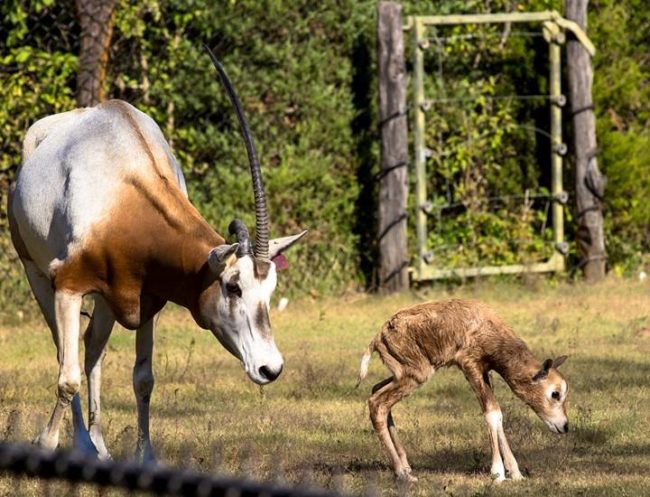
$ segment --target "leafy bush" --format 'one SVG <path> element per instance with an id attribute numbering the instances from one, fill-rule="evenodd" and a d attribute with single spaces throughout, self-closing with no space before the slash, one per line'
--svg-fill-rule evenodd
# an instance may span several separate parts
<path id="1" fill-rule="evenodd" d="M 107 85 L 110 97 L 127 99 L 154 117 L 171 143 L 187 176 L 191 199 L 218 231 L 224 234 L 231 219 L 237 216 L 253 225 L 253 203 L 245 152 L 232 108 L 201 45 L 210 44 L 226 67 L 245 107 L 262 158 L 274 237 L 309 228 L 310 236 L 291 253 L 292 268 L 281 277 L 282 292 L 336 292 L 349 287 L 370 284 L 376 255 L 374 245 L 378 140 L 376 120 L 376 1 L 334 0 L 230 0 L 219 2 L 203 0 L 121 0 L 117 9 Z M 429 185 L 437 210 L 444 204 L 461 204 L 440 224 L 432 217 L 430 242 L 443 264 L 507 263 L 547 257 L 549 233 L 542 203 L 525 202 L 524 192 L 542 192 L 549 187 L 548 144 L 531 126 L 547 129 L 548 111 L 545 103 L 484 99 L 437 107 L 429 116 L 427 143 L 437 152 Z M 589 33 L 599 50 L 595 59 L 595 95 L 602 168 L 609 177 L 607 223 L 610 261 L 622 270 L 635 267 L 650 246 L 650 209 L 644 199 L 650 181 L 644 171 L 650 159 L 650 91 L 647 58 L 649 16 L 642 0 L 591 0 Z M 73 0 L 7 0 L 0 5 L 3 27 L 0 33 L 0 125 L 3 154 L 0 158 L 1 209 L 0 302 L 22 302 L 27 290 L 8 238 L 5 209 L 7 186 L 19 163 L 21 139 L 29 125 L 45 115 L 73 108 L 79 32 Z M 448 40 L 444 46 L 447 97 L 546 92 L 546 45 L 542 40 L 510 36 L 501 47 L 502 25 L 483 28 L 449 28 L 441 35 L 482 35 Z M 506 0 L 403 1 L 403 14 L 441 14 L 511 10 L 515 4 Z M 427 54 L 427 91 L 431 96 L 440 88 L 435 49 Z M 561 9 L 560 0 L 530 0 L 515 3 L 521 11 Z M 571 164 L 566 167 L 565 188 L 572 190 Z M 511 198 L 500 202 L 488 200 L 496 195 Z"/>

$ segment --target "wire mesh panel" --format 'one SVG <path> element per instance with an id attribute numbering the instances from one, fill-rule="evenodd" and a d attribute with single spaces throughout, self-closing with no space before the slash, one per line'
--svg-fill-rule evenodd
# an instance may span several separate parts
<path id="1" fill-rule="evenodd" d="M 416 197 L 414 201 L 417 253 L 411 276 L 416 280 L 527 272 L 563 271 L 567 246 L 564 240 L 564 208 L 569 198 L 562 186 L 562 156 L 567 152 L 562 137 L 562 106 L 567 102 L 561 92 L 560 44 L 564 42 L 561 17 L 556 12 L 412 17 L 408 26 L 412 33 L 413 97 Z M 513 23 L 538 23 L 529 30 L 513 29 Z"/>

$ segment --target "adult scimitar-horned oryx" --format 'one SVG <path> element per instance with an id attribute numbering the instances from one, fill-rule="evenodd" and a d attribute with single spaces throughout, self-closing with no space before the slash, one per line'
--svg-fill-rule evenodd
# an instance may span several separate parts
<path id="1" fill-rule="evenodd" d="M 251 380 L 261 385 L 274 381 L 282 371 L 283 359 L 275 344 L 269 319 L 269 301 L 276 284 L 276 257 L 306 233 L 269 241 L 268 217 L 260 169 L 250 132 L 235 92 L 217 59 L 209 52 L 237 112 L 249 158 L 255 200 L 256 232 L 253 249 L 242 221 L 231 222 L 229 230 L 239 241 L 230 245 L 210 226 L 188 200 L 183 174 L 158 126 L 151 118 L 123 101 L 113 100 L 97 106 L 50 116 L 36 122 L 27 132 L 23 147 L 23 162 L 9 196 L 9 217 L 12 239 L 56 345 L 59 364 L 57 402 L 50 420 L 36 440 L 43 447 L 56 448 L 62 418 L 68 405 L 72 402 L 77 444 L 96 449 L 100 457 L 109 457 L 100 429 L 100 377 L 104 350 L 115 321 L 136 332 L 136 359 L 132 375 L 138 414 L 138 457 L 148 461 L 154 457 L 149 438 L 149 402 L 154 383 L 152 360 L 154 317 L 169 300 L 189 309 L 199 327 L 210 330 L 227 350 L 240 360 Z M 94 311 L 85 335 L 85 370 L 88 380 L 89 407 L 88 432 L 77 429 L 84 426 L 78 394 L 81 378 L 78 350 L 82 297 L 94 295 Z"/>
<path id="2" fill-rule="evenodd" d="M 488 427 L 492 451 L 492 473 L 499 483 L 505 479 L 507 470 L 511 478 L 516 480 L 522 477 L 503 430 L 501 410 L 492 390 L 488 371 L 493 370 L 503 377 L 514 393 L 530 406 L 554 433 L 568 433 L 568 424 L 566 412 L 567 383 L 557 369 L 565 360 L 565 356 L 538 362 L 525 344 L 506 324 L 481 303 L 455 299 L 445 301 L 424 303 L 400 310 L 386 322 L 377 336 L 371 342 L 362 359 L 359 382 L 366 376 L 371 355 L 375 350 L 394 375 L 375 385 L 368 403 L 373 426 L 391 458 L 397 478 L 416 482 L 392 419 L 391 410 L 395 404 L 429 379 L 438 368 L 454 365 L 461 369 L 479 399 Z"/>

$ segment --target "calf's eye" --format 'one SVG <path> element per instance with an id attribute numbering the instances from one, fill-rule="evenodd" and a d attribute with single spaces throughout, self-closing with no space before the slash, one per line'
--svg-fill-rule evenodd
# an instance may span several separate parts
<path id="1" fill-rule="evenodd" d="M 559 391 L 553 391 L 551 395 L 552 398 L 559 401 L 561 396 Z"/>

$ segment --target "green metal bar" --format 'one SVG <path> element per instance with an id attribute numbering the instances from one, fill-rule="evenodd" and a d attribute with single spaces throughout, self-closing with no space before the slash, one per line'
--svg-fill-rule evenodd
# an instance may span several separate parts
<path id="1" fill-rule="evenodd" d="M 515 12 L 511 13 L 479 14 L 457 15 L 425 16 L 416 16 L 415 20 L 420 22 L 424 25 L 447 25 L 470 24 L 520 22 L 539 22 L 552 21 L 561 17 L 557 11 L 541 11 L 543 12 L 519 13 Z"/>
<path id="2" fill-rule="evenodd" d="M 547 273 L 560 271 L 564 271 L 564 259 L 559 253 L 555 253 L 548 261 L 539 263 L 498 266 L 468 267 L 460 268 L 439 268 L 427 264 L 423 264 L 419 271 L 413 275 L 413 279 L 417 281 L 456 278 L 465 278 L 481 276 L 486 276 L 510 274 L 533 273 Z"/>
<path id="3" fill-rule="evenodd" d="M 414 54 L 414 98 L 415 102 L 414 111 L 414 149 L 416 180 L 416 222 L 417 244 L 417 258 L 415 263 L 416 279 L 419 279 L 419 273 L 425 262 L 425 256 L 427 244 L 427 217 L 422 208 L 426 201 L 426 157 L 425 134 L 425 115 L 422 105 L 425 99 L 424 92 L 424 61 L 423 50 L 420 46 L 420 42 L 424 37 L 425 27 L 417 16 L 414 20 L 414 42 L 413 46 Z"/>
<path id="4" fill-rule="evenodd" d="M 595 47 L 586 34 L 578 24 L 564 18 L 556 11 L 540 11 L 542 12 L 520 13 L 470 14 L 464 15 L 430 16 L 417 16 L 409 17 L 407 23 L 403 29 L 408 31 L 413 27 L 412 18 L 419 19 L 425 26 L 436 25 L 482 24 L 489 23 L 506 23 L 545 22 L 549 21 L 554 22 L 564 29 L 571 31 L 582 44 L 592 57 L 595 55 Z"/>
<path id="5" fill-rule="evenodd" d="M 549 83 L 551 100 L 550 109 L 551 159 L 551 179 L 552 195 L 556 198 L 563 191 L 562 178 L 562 157 L 558 150 L 562 142 L 562 111 L 559 101 L 561 94 L 561 51 L 559 42 L 561 33 L 559 27 L 555 23 L 550 23 L 545 26 L 550 31 L 549 50 L 549 60 L 550 66 Z M 555 201 L 552 205 L 553 240 L 556 248 L 564 241 L 564 208 L 562 203 Z"/>

